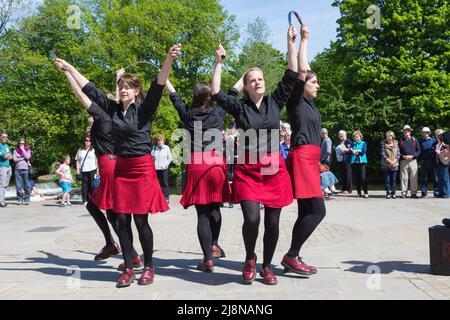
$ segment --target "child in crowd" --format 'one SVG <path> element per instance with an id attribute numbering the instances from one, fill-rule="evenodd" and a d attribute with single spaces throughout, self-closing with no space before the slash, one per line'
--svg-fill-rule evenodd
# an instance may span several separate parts
<path id="1" fill-rule="evenodd" d="M 62 189 L 63 194 L 61 204 L 60 206 L 63 207 L 71 206 L 70 199 L 70 195 L 73 178 L 72 177 L 70 167 L 70 156 L 66 154 L 63 158 L 63 164 L 61 164 L 56 173 L 60 175 L 60 185 Z"/>

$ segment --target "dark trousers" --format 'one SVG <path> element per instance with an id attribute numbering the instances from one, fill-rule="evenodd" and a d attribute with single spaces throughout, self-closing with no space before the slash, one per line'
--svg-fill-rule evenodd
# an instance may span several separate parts
<path id="1" fill-rule="evenodd" d="M 427 185 L 430 180 L 431 180 L 433 184 L 434 194 L 435 196 L 438 192 L 438 179 L 435 168 L 436 167 L 435 160 L 436 159 L 430 159 L 426 160 L 422 160 L 421 163 L 421 188 L 422 196 L 427 195 Z"/>
<path id="2" fill-rule="evenodd" d="M 352 192 L 352 169 L 351 164 L 344 160 L 345 161 L 338 162 L 339 172 L 340 172 L 341 184 L 342 185 L 341 190 L 344 191 Z"/>
<path id="3" fill-rule="evenodd" d="M 157 174 L 158 180 L 162 189 L 164 195 L 167 201 L 169 198 L 169 174 L 168 169 L 164 169 L 166 170 L 156 170 Z"/>
<path id="4" fill-rule="evenodd" d="M 385 189 L 387 194 L 394 195 L 396 192 L 396 183 L 397 171 L 385 170 L 383 170 L 384 175 L 385 179 Z"/>
<path id="5" fill-rule="evenodd" d="M 361 195 L 361 187 L 366 195 L 368 192 L 367 182 L 366 175 L 366 164 L 357 163 L 353 164 L 352 164 L 353 170 L 353 174 L 355 175 L 356 179 L 356 183 L 357 191 L 358 195 Z"/>
<path id="6" fill-rule="evenodd" d="M 31 190 L 29 184 L 29 169 L 19 169 L 21 170 L 16 169 L 14 172 L 15 176 L 15 182 L 18 201 L 21 202 L 29 203 L 30 201 L 30 196 Z"/>
<path id="7" fill-rule="evenodd" d="M 83 203 L 88 202 L 90 198 L 94 189 L 93 187 L 93 183 L 94 177 L 97 171 L 98 170 L 92 170 L 94 171 L 86 172 L 82 172 L 82 201 Z"/>

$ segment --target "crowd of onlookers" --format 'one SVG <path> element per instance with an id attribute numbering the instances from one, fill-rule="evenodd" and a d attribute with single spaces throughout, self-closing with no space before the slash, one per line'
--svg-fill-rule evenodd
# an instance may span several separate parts
<path id="1" fill-rule="evenodd" d="M 386 195 L 386 199 L 396 199 L 397 176 L 400 176 L 401 198 L 406 198 L 409 190 L 411 198 L 428 197 L 428 185 L 433 184 L 433 197 L 449 199 L 450 193 L 449 168 L 449 145 L 442 141 L 443 130 L 436 129 L 433 136 L 429 127 L 424 127 L 419 138 L 412 136 L 413 129 L 409 125 L 405 125 L 402 130 L 403 136 L 397 140 L 394 132 L 390 130 L 385 133 L 385 139 L 379 144 L 380 170 L 384 176 Z M 332 199 L 335 194 L 351 194 L 355 184 L 358 197 L 369 198 L 366 168 L 368 161 L 367 151 L 368 147 L 363 135 L 359 130 L 353 132 L 350 139 L 344 129 L 338 132 L 338 144 L 334 146 L 327 129 L 323 128 L 320 133 L 322 138 L 320 160 L 318 167 L 320 171 L 322 191 L 325 198 Z M 0 136 L 0 207 L 5 207 L 5 192 L 11 177 L 14 174 L 17 197 L 19 205 L 29 205 L 32 195 L 45 199 L 35 188 L 32 152 L 25 139 L 20 137 L 13 151 L 8 144 L 8 135 L 3 131 Z M 81 195 L 83 204 L 89 200 L 98 179 L 98 168 L 95 153 L 91 145 L 91 140 L 88 134 L 75 157 L 77 179 L 81 182 Z M 166 145 L 164 135 L 158 135 L 152 151 L 158 178 L 167 201 L 169 203 L 169 166 L 172 160 L 170 148 Z M 70 168 L 70 156 L 66 154 L 57 170 L 61 189 L 63 193 L 61 206 L 70 206 L 70 195 L 73 179 Z M 238 133 L 235 127 L 222 131 L 223 139 L 223 150 L 234 150 L 234 154 L 226 154 L 229 180 L 232 180 L 234 162 L 231 158 L 237 158 Z M 291 132 L 289 123 L 280 123 L 280 151 L 285 161 L 291 150 Z M 338 179 L 330 168 L 335 158 Z M 337 191 L 335 186 L 339 181 L 341 190 Z M 10 165 L 14 161 L 14 172 Z M 419 176 L 421 181 L 419 195 Z"/>
<path id="2" fill-rule="evenodd" d="M 434 130 L 434 136 L 428 126 L 422 129 L 420 138 L 415 138 L 412 134 L 413 130 L 409 125 L 405 125 L 402 130 L 403 135 L 397 140 L 394 132 L 390 130 L 385 133 L 385 139 L 379 144 L 379 150 L 381 165 L 380 169 L 384 176 L 386 195 L 386 199 L 396 199 L 397 174 L 400 173 L 401 198 L 406 198 L 409 190 L 412 198 L 424 198 L 428 196 L 428 185 L 433 184 L 432 194 L 436 198 L 443 198 L 448 199 L 450 194 L 449 169 L 449 145 L 442 142 L 443 129 Z M 342 194 L 352 194 L 354 182 L 356 186 L 357 197 L 369 198 L 366 168 L 368 161 L 367 151 L 368 146 L 364 139 L 362 132 L 358 130 L 353 132 L 349 139 L 345 131 L 341 130 L 338 134 L 339 143 L 334 148 Z M 338 180 L 330 170 L 333 159 L 333 144 L 328 135 L 327 129 L 323 128 L 321 132 L 322 142 L 319 169 L 321 173 L 322 190 L 325 198 L 329 198 L 334 194 L 338 193 L 334 186 Z M 289 135 L 285 131 L 286 124 L 283 124 L 280 129 L 282 137 L 281 150 L 284 155 L 285 141 L 289 141 Z M 419 176 L 421 184 L 420 195 L 418 194 L 419 188 Z"/>

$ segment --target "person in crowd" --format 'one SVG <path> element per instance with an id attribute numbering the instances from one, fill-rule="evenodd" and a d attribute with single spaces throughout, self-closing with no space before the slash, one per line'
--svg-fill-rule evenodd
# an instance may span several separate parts
<path id="1" fill-rule="evenodd" d="M 6 207 L 7 205 L 5 199 L 6 190 L 9 184 L 12 173 L 10 162 L 13 158 L 13 155 L 8 144 L 8 134 L 4 131 L 0 133 L 0 207 Z"/>
<path id="2" fill-rule="evenodd" d="M 411 198 L 418 198 L 417 194 L 418 186 L 418 173 L 417 158 L 420 156 L 421 152 L 420 146 L 418 142 L 415 138 L 411 136 L 412 129 L 409 125 L 405 125 L 402 130 L 403 132 L 403 136 L 399 143 L 400 151 L 401 155 L 400 166 L 400 172 L 401 190 L 402 198 L 406 198 L 408 189 L 408 182 L 410 188 L 411 194 Z"/>
<path id="3" fill-rule="evenodd" d="M 116 161 L 116 157 L 114 154 L 114 141 L 111 118 L 104 110 L 94 103 L 83 93 L 81 88 L 68 70 L 62 70 L 62 63 L 56 62 L 58 70 L 64 73 L 75 95 L 85 108 L 90 115 L 88 129 L 89 135 L 92 140 L 92 144 L 96 156 L 99 175 L 101 177 L 99 186 L 95 188 L 90 199 L 87 203 L 86 208 L 103 234 L 105 241 L 105 245 L 94 258 L 95 261 L 104 260 L 121 252 L 120 246 L 115 241 L 108 225 L 108 221 L 117 235 L 119 236 L 117 220 L 117 216 L 113 209 L 114 187 L 114 172 Z M 132 249 L 133 264 L 131 265 L 136 269 L 144 266 L 139 256 L 134 247 Z M 118 80 L 124 75 L 125 71 L 121 69 L 116 72 L 116 80 Z M 124 265 L 123 263 L 118 266 L 119 271 L 123 271 Z M 107 94 L 109 99 L 116 100 L 114 96 Z M 106 217 L 102 211 L 106 211 Z"/>
<path id="4" fill-rule="evenodd" d="M 117 287 L 121 288 L 131 285 L 136 277 L 132 267 L 133 261 L 131 220 L 133 216 L 139 234 L 139 238 L 144 252 L 144 269 L 137 284 L 146 285 L 153 283 L 155 272 L 153 264 L 153 233 L 148 223 L 148 214 L 168 211 L 168 206 L 158 182 L 155 167 L 151 155 L 151 142 L 150 138 L 153 118 L 159 104 L 173 61 L 179 53 L 181 45 L 175 45 L 169 51 L 157 79 L 152 84 L 148 93 L 145 97 L 140 79 L 135 76 L 127 75 L 122 76 L 118 82 L 119 102 L 109 99 L 104 92 L 98 89 L 72 66 L 66 62 L 61 60 L 63 69 L 68 70 L 82 90 L 84 94 L 110 115 L 112 123 L 112 130 L 115 140 L 114 151 L 117 158 L 114 174 L 114 188 L 113 211 L 117 213 L 119 237 L 124 258 L 124 271 L 117 283 Z"/>
<path id="5" fill-rule="evenodd" d="M 285 133 L 283 138 L 283 142 L 281 144 L 281 153 L 284 160 L 286 161 L 286 160 L 291 150 L 291 134 L 289 133 Z"/>
<path id="6" fill-rule="evenodd" d="M 320 154 L 320 163 L 329 166 L 331 165 L 332 155 L 332 142 L 328 135 L 328 131 L 326 128 L 322 128 L 321 131 L 321 136 L 322 140 Z"/>
<path id="7" fill-rule="evenodd" d="M 426 199 L 428 192 L 428 184 L 430 181 L 433 183 L 434 195 L 436 195 L 438 187 L 437 177 L 435 173 L 435 152 L 434 152 L 437 141 L 435 137 L 429 136 L 431 135 L 431 131 L 428 127 L 424 127 L 421 133 L 422 137 L 418 139 L 419 144 L 421 152 L 419 157 L 420 163 L 421 189 L 421 197 Z"/>
<path id="8" fill-rule="evenodd" d="M 351 149 L 352 141 L 349 139 L 347 139 L 347 134 L 345 130 L 340 130 L 338 134 L 339 142 L 335 149 L 336 153 L 336 157 L 340 174 L 341 180 L 341 192 L 344 194 L 352 194 L 352 175 L 351 160 L 351 156 L 348 151 Z"/>
<path id="9" fill-rule="evenodd" d="M 158 134 L 155 140 L 156 140 L 151 153 L 154 159 L 157 176 L 167 202 L 168 204 L 169 202 L 170 191 L 169 186 L 169 166 L 172 160 L 171 151 L 169 146 L 165 144 L 165 138 L 163 134 Z"/>
<path id="10" fill-rule="evenodd" d="M 279 232 L 279 220 L 282 208 L 292 202 L 292 192 L 290 184 L 285 184 L 289 177 L 279 149 L 280 115 L 281 107 L 286 104 L 298 78 L 295 54 L 295 41 L 296 33 L 295 28 L 291 26 L 288 32 L 288 68 L 282 80 L 270 96 L 265 96 L 265 83 L 263 70 L 257 68 L 253 68 L 247 71 L 234 87 L 237 91 L 244 90 L 244 99 L 238 100 L 235 95 L 227 94 L 220 90 L 222 63 L 226 52 L 221 45 L 216 51 L 216 64 L 211 87 L 212 98 L 224 109 L 234 117 L 237 128 L 247 132 L 256 133 L 256 141 L 251 142 L 246 138 L 242 138 L 242 145 L 245 152 L 239 154 L 239 160 L 235 168 L 233 180 L 233 203 L 240 203 L 244 217 L 244 222 L 242 230 L 246 252 L 246 256 L 242 273 L 244 283 L 249 284 L 255 280 L 256 274 L 256 258 L 255 250 L 260 221 L 260 203 L 264 204 L 264 223 L 265 227 L 263 253 L 263 263 L 260 272 L 264 284 L 273 285 L 277 283 L 277 279 L 270 266 L 278 240 Z M 260 135 L 265 138 L 259 140 Z"/>
<path id="11" fill-rule="evenodd" d="M 338 193 L 335 187 L 335 184 L 339 182 L 335 175 L 332 173 L 329 166 L 325 164 L 320 164 L 319 162 L 319 168 L 321 180 L 321 186 L 323 194 L 324 199 L 327 200 L 331 200 L 333 195 Z"/>
<path id="12" fill-rule="evenodd" d="M 190 152 L 190 160 L 186 167 L 186 186 L 180 202 L 184 208 L 194 205 L 197 212 L 197 234 L 203 254 L 203 260 L 197 265 L 197 269 L 204 272 L 212 272 L 214 268 L 213 258 L 225 257 L 225 253 L 218 243 L 222 222 L 220 207 L 223 203 L 231 201 L 231 191 L 227 175 L 227 169 L 223 151 L 225 133 L 223 129 L 221 140 L 216 142 L 215 138 L 208 138 L 203 134 L 218 132 L 222 127 L 226 112 L 221 108 L 213 104 L 210 87 L 204 83 L 195 84 L 191 106 L 187 105 L 171 83 L 167 81 L 166 87 L 170 95 L 171 100 L 191 138 Z M 204 150 L 215 143 L 217 150 Z M 197 135 L 202 137 L 199 144 L 194 137 Z"/>
<path id="13" fill-rule="evenodd" d="M 381 169 L 383 173 L 385 180 L 386 199 L 396 199 L 396 181 L 397 173 L 399 169 L 400 153 L 399 145 L 397 140 L 395 140 L 395 135 L 393 131 L 390 130 L 385 133 L 385 140 L 381 142 Z"/>
<path id="14" fill-rule="evenodd" d="M 320 172 L 317 167 L 320 162 L 321 130 L 321 118 L 319 109 L 314 102 L 320 87 L 320 82 L 317 74 L 310 69 L 307 57 L 307 50 L 309 34 L 309 28 L 304 24 L 301 29 L 301 38 L 298 57 L 298 79 L 293 91 L 286 104 L 288 118 L 292 129 L 291 144 L 293 149 L 289 155 L 287 165 L 290 174 L 294 197 L 297 201 L 298 207 L 298 217 L 293 227 L 291 244 L 288 251 L 283 257 L 281 264 L 286 272 L 290 271 L 302 275 L 307 276 L 317 273 L 317 268 L 311 265 L 306 264 L 299 255 L 304 244 L 315 230 L 326 215 L 326 209 L 321 188 Z"/>
<path id="15" fill-rule="evenodd" d="M 449 145 L 444 143 L 441 137 L 444 132 L 442 129 L 438 129 L 435 131 L 435 135 L 437 143 L 435 147 L 435 154 L 436 168 L 438 180 L 438 191 L 435 198 L 441 198 L 448 199 L 450 195 L 450 185 L 449 174 L 450 158 L 448 155 Z"/>
<path id="16" fill-rule="evenodd" d="M 69 155 L 65 155 L 63 158 L 63 162 L 59 167 L 57 170 L 57 173 L 60 177 L 59 183 L 62 190 L 63 194 L 60 206 L 63 207 L 69 207 L 71 206 L 70 197 L 70 193 L 72 189 L 72 185 L 73 179 L 71 172 L 70 165 L 70 161 L 71 159 Z"/>
<path id="17" fill-rule="evenodd" d="M 94 188 L 93 184 L 95 175 L 98 173 L 97 159 L 96 157 L 94 148 L 92 147 L 91 138 L 90 136 L 85 136 L 83 144 L 77 152 L 75 157 L 76 163 L 77 177 L 81 177 L 82 187 L 81 185 L 82 199 L 82 203 L 84 206 L 88 202 L 91 197 Z"/>
<path id="18" fill-rule="evenodd" d="M 353 174 L 356 178 L 357 197 L 362 197 L 361 191 L 364 190 L 364 198 L 369 198 L 368 191 L 368 187 L 366 173 L 366 166 L 368 162 L 367 157 L 367 146 L 366 142 L 362 140 L 364 135 L 358 130 L 352 134 L 353 140 L 352 145 L 350 150 L 351 158 L 351 163 L 353 170 Z"/>
<path id="19" fill-rule="evenodd" d="M 13 154 L 13 158 L 15 165 L 14 175 L 15 177 L 15 183 L 18 202 L 19 205 L 29 205 L 30 201 L 30 196 L 31 190 L 29 184 L 29 171 L 32 160 L 32 155 L 30 147 L 26 143 L 25 138 L 20 138 L 17 144 Z"/>

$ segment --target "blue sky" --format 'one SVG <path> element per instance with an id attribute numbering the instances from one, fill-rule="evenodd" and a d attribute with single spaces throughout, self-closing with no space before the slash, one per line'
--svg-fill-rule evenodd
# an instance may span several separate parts
<path id="1" fill-rule="evenodd" d="M 340 16 L 338 8 L 331 6 L 332 0 L 229 0 L 220 0 L 221 3 L 229 13 L 236 16 L 238 25 L 240 26 L 241 35 L 245 36 L 245 31 L 248 23 L 254 21 L 258 16 L 264 19 L 269 27 L 271 32 L 269 42 L 276 48 L 282 52 L 286 52 L 286 34 L 288 26 L 288 11 L 295 10 L 300 14 L 303 22 L 309 26 L 310 30 L 310 36 L 308 57 L 311 61 L 316 54 L 322 51 L 329 46 L 330 42 L 336 39 L 336 30 L 337 26 L 336 21 Z M 298 29 L 298 22 L 295 27 Z"/>
<path id="2" fill-rule="evenodd" d="M 264 18 L 271 31 L 271 35 L 269 41 L 273 46 L 282 52 L 286 52 L 286 33 L 288 25 L 287 15 L 289 11 L 294 10 L 300 13 L 303 22 L 309 26 L 311 31 L 310 38 L 308 59 L 312 60 L 316 54 L 328 47 L 331 41 L 335 40 L 337 26 L 336 21 L 340 15 L 338 9 L 331 6 L 332 0 L 219 0 L 228 12 L 236 16 L 238 24 L 241 29 L 241 34 L 244 38 L 246 28 L 248 23 L 253 21 L 258 17 Z M 35 4 L 42 3 L 42 0 L 30 0 Z"/>

